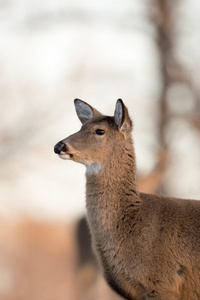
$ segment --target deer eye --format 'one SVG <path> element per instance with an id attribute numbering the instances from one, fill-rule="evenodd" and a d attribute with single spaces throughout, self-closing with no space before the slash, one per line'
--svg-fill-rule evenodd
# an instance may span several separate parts
<path id="1" fill-rule="evenodd" d="M 97 135 L 102 135 L 106 132 L 102 129 L 96 129 L 95 132 Z"/>

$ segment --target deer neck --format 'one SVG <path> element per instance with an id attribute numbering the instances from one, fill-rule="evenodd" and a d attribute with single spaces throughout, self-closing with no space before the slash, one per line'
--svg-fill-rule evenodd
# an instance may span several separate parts
<path id="1" fill-rule="evenodd" d="M 136 173 L 134 149 L 133 150 L 132 140 L 130 140 L 128 145 L 127 145 L 121 149 L 118 147 L 112 151 L 112 155 L 106 159 L 103 165 L 99 166 L 93 166 L 93 172 L 86 172 L 86 201 L 88 216 L 88 221 L 92 231 L 99 231 L 103 232 L 105 228 L 104 236 L 105 238 L 105 231 L 107 238 L 110 238 L 110 234 L 109 229 L 116 227 L 119 222 L 121 217 L 126 214 L 136 206 L 138 211 L 139 194 L 136 183 Z"/>

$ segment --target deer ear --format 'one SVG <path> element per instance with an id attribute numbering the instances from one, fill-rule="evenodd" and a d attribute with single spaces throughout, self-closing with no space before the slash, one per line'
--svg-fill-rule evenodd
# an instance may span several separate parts
<path id="1" fill-rule="evenodd" d="M 98 115 L 101 115 L 101 113 L 99 112 L 91 106 L 85 102 L 79 99 L 75 99 L 74 101 L 76 112 L 78 116 L 78 117 L 83 124 L 87 121 Z"/>
<path id="2" fill-rule="evenodd" d="M 115 111 L 114 116 L 115 122 L 117 125 L 119 130 L 126 136 L 127 136 L 131 133 L 132 129 L 132 122 L 129 116 L 128 111 L 128 110 L 121 99 L 118 99 L 116 103 Z"/>

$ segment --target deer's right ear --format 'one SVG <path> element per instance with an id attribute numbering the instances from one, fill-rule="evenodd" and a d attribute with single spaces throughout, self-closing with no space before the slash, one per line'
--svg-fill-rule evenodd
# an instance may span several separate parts
<path id="1" fill-rule="evenodd" d="M 85 102 L 79 99 L 75 99 L 74 102 L 77 115 L 80 120 L 83 124 L 87 121 L 93 118 L 94 116 L 101 115 L 101 113 L 99 112 L 91 106 Z"/>
<path id="2" fill-rule="evenodd" d="M 132 122 L 129 116 L 129 115 L 128 111 L 126 107 L 121 99 L 118 99 L 116 103 L 116 106 L 114 115 L 115 123 L 117 124 L 118 128 L 123 134 L 125 137 L 129 135 L 131 133 L 132 129 Z"/>

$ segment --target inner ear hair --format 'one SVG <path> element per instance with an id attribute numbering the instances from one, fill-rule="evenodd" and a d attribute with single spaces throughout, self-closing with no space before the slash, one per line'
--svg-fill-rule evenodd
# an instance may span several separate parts
<path id="1" fill-rule="evenodd" d="M 114 115 L 115 121 L 118 127 L 118 131 L 119 130 L 125 135 L 123 136 L 128 136 L 129 134 L 132 130 L 132 122 L 129 116 L 128 110 L 121 99 L 118 99 L 116 103 L 115 113 Z"/>
<path id="2" fill-rule="evenodd" d="M 89 120 L 93 118 L 94 116 L 101 115 L 101 113 L 94 108 L 92 106 L 85 102 L 79 99 L 75 99 L 74 101 L 76 112 L 81 122 L 84 123 Z"/>
<path id="3" fill-rule="evenodd" d="M 94 115 L 93 112 L 93 110 L 91 106 L 85 102 L 79 99 L 75 99 L 74 102 L 77 115 L 82 123 L 84 123 L 90 119 L 92 119 Z"/>
<path id="4" fill-rule="evenodd" d="M 118 99 L 116 103 L 116 106 L 114 115 L 115 121 L 118 127 L 118 129 L 120 129 L 122 125 L 124 117 L 123 104 L 121 103 L 123 103 L 121 99 Z"/>

